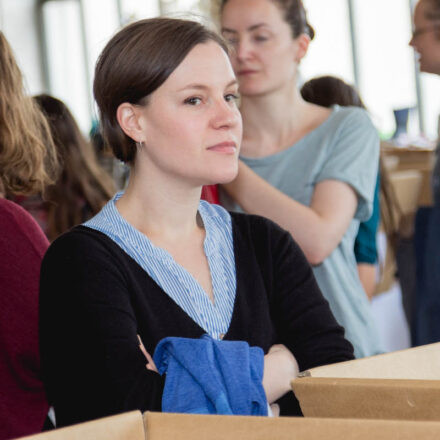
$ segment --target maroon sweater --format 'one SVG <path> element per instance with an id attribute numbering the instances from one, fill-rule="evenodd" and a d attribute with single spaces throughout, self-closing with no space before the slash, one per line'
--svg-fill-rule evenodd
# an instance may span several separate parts
<path id="1" fill-rule="evenodd" d="M 0 198 L 0 440 L 32 434 L 41 431 L 48 410 L 48 406 L 39 372 L 38 325 L 38 307 L 39 273 L 42 258 L 49 244 L 45 236 L 35 221 L 25 210 L 14 203 Z"/>

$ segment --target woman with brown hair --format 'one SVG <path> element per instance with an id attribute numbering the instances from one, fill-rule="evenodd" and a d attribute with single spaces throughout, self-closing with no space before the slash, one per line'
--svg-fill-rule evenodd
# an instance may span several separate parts
<path id="1" fill-rule="evenodd" d="M 100 166 L 96 158 L 92 145 L 85 140 L 72 114 L 63 102 L 49 95 L 44 94 L 33 97 L 35 101 L 47 118 L 55 144 L 61 168 L 61 173 L 56 183 L 48 187 L 43 197 L 39 196 L 28 198 L 16 198 L 17 202 L 32 214 L 39 223 L 49 240 L 51 241 L 74 226 L 87 220 L 97 213 L 113 195 L 115 190 L 112 180 Z"/>
<path id="2" fill-rule="evenodd" d="M 345 329 L 345 335 L 354 347 L 356 357 L 369 356 L 383 352 L 369 303 L 358 276 L 353 246 L 359 223 L 371 216 L 379 153 L 379 136 L 364 109 L 336 106 L 330 109 L 306 102 L 301 96 L 297 83 L 298 67 L 306 54 L 314 33 L 301 0 L 222 0 L 221 5 L 221 21 L 222 35 L 232 44 L 231 61 L 239 82 L 241 101 L 240 109 L 243 119 L 243 141 L 237 179 L 224 186 L 220 201 L 226 208 L 268 217 L 290 232 L 301 248 L 312 266 L 315 277 L 337 320 Z"/>
<path id="3" fill-rule="evenodd" d="M 290 391 L 290 380 L 301 369 L 353 358 L 352 347 L 344 338 L 316 284 L 311 270 L 303 255 L 288 233 L 263 217 L 229 213 L 221 207 L 200 200 L 202 186 L 230 182 L 236 175 L 241 136 L 241 117 L 236 105 L 237 83 L 229 61 L 226 44 L 221 37 L 195 22 L 174 19 L 158 18 L 133 23 L 116 34 L 104 48 L 95 70 L 94 93 L 99 109 L 103 135 L 116 157 L 130 165 L 130 179 L 125 192 L 117 193 L 94 218 L 64 234 L 52 243 L 44 259 L 41 272 L 40 337 L 43 371 L 49 402 L 54 406 L 58 425 L 64 425 L 129 410 L 169 410 L 163 399 L 167 383 L 177 378 L 168 372 L 164 381 L 151 358 L 160 342 L 169 337 L 228 346 L 232 343 L 254 348 L 259 353 L 253 382 L 265 400 L 262 410 L 282 397 L 281 412 L 293 414 L 293 395 Z M 187 367 L 203 369 L 204 376 L 213 370 L 201 362 L 196 350 L 188 350 L 184 353 L 193 358 Z M 244 363 L 232 373 L 231 381 L 249 366 Z M 192 400 L 192 393 L 185 393 L 182 404 Z M 139 344 L 139 337 L 144 342 L 146 360 Z M 188 406 L 187 412 L 196 411 L 196 407 Z"/>
<path id="4" fill-rule="evenodd" d="M 42 193 L 47 185 L 54 182 L 57 165 L 55 149 L 46 120 L 30 97 L 25 96 L 22 77 L 11 49 L 4 35 L 0 31 L 0 293 L 0 381 L 1 385 L 0 400 L 0 439 L 9 439 L 41 431 L 48 410 L 48 406 L 39 372 L 38 331 L 38 285 L 41 260 L 49 244 L 41 229 L 27 212 L 16 204 L 2 197 L 6 195 Z"/>

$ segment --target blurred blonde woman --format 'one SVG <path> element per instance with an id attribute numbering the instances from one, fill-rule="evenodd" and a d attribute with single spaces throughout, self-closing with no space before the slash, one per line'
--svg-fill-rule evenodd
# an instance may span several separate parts
<path id="1" fill-rule="evenodd" d="M 0 439 L 13 438 L 41 431 L 48 409 L 44 390 L 39 375 L 38 322 L 38 288 L 41 259 L 48 246 L 48 241 L 32 217 L 23 209 L 11 201 L 5 199 L 4 195 L 42 193 L 47 185 L 54 182 L 57 165 L 55 149 L 46 120 L 30 98 L 24 95 L 22 76 L 5 36 L 0 31 L 0 185 L 1 189 L 0 206 L 0 381 Z"/>

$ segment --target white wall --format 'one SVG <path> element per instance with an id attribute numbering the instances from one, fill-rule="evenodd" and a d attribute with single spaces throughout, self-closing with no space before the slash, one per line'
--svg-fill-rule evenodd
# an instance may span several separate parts
<path id="1" fill-rule="evenodd" d="M 28 92 L 32 94 L 42 93 L 45 89 L 42 66 L 42 59 L 39 46 L 36 7 L 37 0 L 0 0 L 0 28 L 3 32 L 11 45 L 13 49 L 18 63 L 23 73 Z"/>
<path id="2" fill-rule="evenodd" d="M 361 93 L 368 107 L 375 117 L 375 121 L 382 134 L 391 134 L 395 128 L 391 109 L 416 104 L 412 51 L 407 45 L 410 32 L 410 19 L 408 0 L 354 0 L 357 35 L 357 45 L 360 68 L 360 85 Z M 91 118 L 89 99 L 92 70 L 97 53 L 107 39 L 111 30 L 117 27 L 116 23 L 109 24 L 107 17 L 112 5 L 115 9 L 116 0 L 83 0 L 86 21 L 87 51 L 89 70 L 85 66 L 85 57 L 68 60 L 62 64 L 70 72 L 67 76 L 60 68 L 56 79 L 54 73 L 58 65 L 55 60 L 70 53 L 65 50 L 53 50 L 54 44 L 62 45 L 62 40 L 52 34 L 47 37 L 53 43 L 48 45 L 48 49 L 53 51 L 49 55 L 50 92 L 67 101 L 84 131 L 89 131 Z M 327 73 L 339 75 L 350 82 L 354 81 L 346 0 L 304 0 L 309 12 L 310 20 L 317 30 L 317 39 L 311 44 L 310 52 L 301 66 L 304 79 Z M 43 66 L 38 37 L 36 10 L 37 0 L 0 0 L 0 27 L 10 42 L 25 77 L 29 93 L 34 94 L 46 91 L 43 74 Z M 434 139 L 437 132 L 437 119 L 440 109 L 440 76 L 422 75 L 421 80 L 426 133 Z M 158 0 L 122 0 L 123 21 L 149 16 L 159 11 Z M 167 4 L 167 10 L 199 12 L 207 8 L 208 0 L 168 0 L 162 4 Z M 67 38 L 72 38 L 62 20 L 55 20 L 51 28 L 59 26 Z M 89 12 L 94 4 L 106 4 L 105 13 Z M 80 94 L 73 85 L 78 82 L 84 83 Z M 74 42 L 83 50 L 82 42 L 78 36 Z M 149 9 L 140 6 L 148 1 Z M 70 82 L 69 75 L 73 75 L 75 80 Z M 71 26 L 79 26 L 72 20 Z M 66 20 L 75 18 L 67 15 Z"/>

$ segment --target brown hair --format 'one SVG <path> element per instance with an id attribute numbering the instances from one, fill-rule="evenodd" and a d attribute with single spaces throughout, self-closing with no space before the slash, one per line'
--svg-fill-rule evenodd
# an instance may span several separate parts
<path id="1" fill-rule="evenodd" d="M 289 25 L 291 29 L 293 38 L 296 38 L 302 34 L 306 34 L 313 40 L 315 33 L 314 28 L 308 23 L 307 16 L 302 0 L 271 0 L 280 8 L 284 15 L 284 19 Z M 221 0 L 220 7 L 221 12 L 228 0 Z"/>
<path id="2" fill-rule="evenodd" d="M 426 1 L 430 6 L 430 7 L 425 13 L 425 17 L 430 20 L 436 21 L 440 20 L 440 0 L 426 0 Z"/>
<path id="3" fill-rule="evenodd" d="M 222 37 L 213 32 L 196 22 L 187 20 L 167 18 L 142 19 L 120 30 L 108 43 L 101 54 L 96 65 L 93 91 L 100 111 L 101 129 L 105 141 L 112 149 L 115 156 L 122 161 L 130 163 L 134 161 L 136 152 L 136 143 L 122 131 L 117 121 L 116 114 L 117 109 L 120 104 L 126 102 L 133 104 L 146 105 L 148 96 L 161 86 L 187 55 L 196 45 L 212 41 L 216 42 L 228 53 L 227 47 Z"/>
<path id="4" fill-rule="evenodd" d="M 112 196 L 115 190 L 114 185 L 111 179 L 98 163 L 92 146 L 83 136 L 72 114 L 63 102 L 49 95 L 44 94 L 33 97 L 35 101 L 47 117 L 55 144 L 62 169 L 61 174 L 56 183 L 48 188 L 45 197 L 48 208 L 47 234 L 49 239 L 52 240 L 75 225 L 84 221 L 97 213 Z"/>
<path id="5" fill-rule="evenodd" d="M 306 82 L 302 87 L 300 92 L 304 100 L 326 107 L 330 107 L 333 105 L 337 104 L 341 106 L 357 106 L 365 109 L 365 106 L 356 89 L 339 78 L 331 76 L 320 76 L 312 79 Z"/>
<path id="6" fill-rule="evenodd" d="M 57 165 L 56 151 L 52 139 L 48 125 L 42 113 L 29 97 L 25 96 L 22 75 L 14 57 L 12 50 L 4 35 L 0 31 L 0 177 L 2 189 L 7 194 L 27 194 L 43 192 L 46 185 L 52 183 L 56 177 Z"/>

